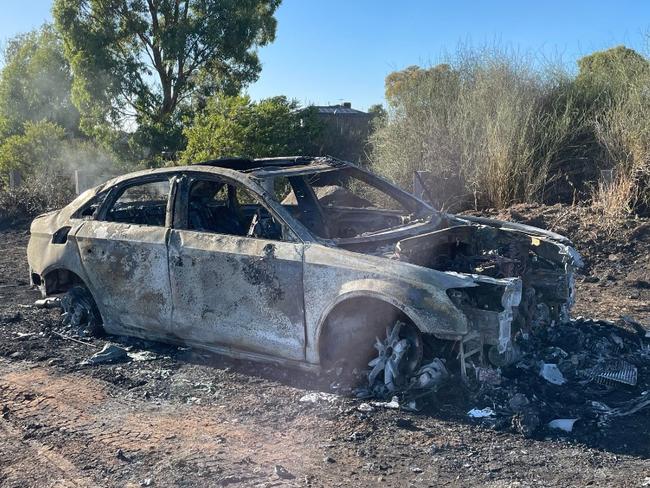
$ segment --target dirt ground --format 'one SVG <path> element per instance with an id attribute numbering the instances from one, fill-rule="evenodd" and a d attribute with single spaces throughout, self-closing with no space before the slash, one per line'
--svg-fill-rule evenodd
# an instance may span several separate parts
<path id="1" fill-rule="evenodd" d="M 439 393 L 438 403 L 418 413 L 375 407 L 371 412 L 359 412 L 359 399 L 329 395 L 312 402 L 300 400 L 310 392 L 329 389 L 326 381 L 317 377 L 275 367 L 233 361 L 196 351 L 115 337 L 70 339 L 60 324 L 59 311 L 33 308 L 37 293 L 29 290 L 25 254 L 29 231 L 19 226 L 0 232 L 0 486 L 368 486 L 650 486 L 650 410 L 624 419 L 606 431 L 576 429 L 571 435 L 543 430 L 534 438 L 526 438 L 507 429 L 490 428 L 468 419 L 464 395 Z M 578 300 L 573 314 L 615 320 L 625 314 L 648 326 L 650 322 L 650 221 L 624 221 L 613 231 L 585 208 L 518 206 L 501 216 L 568 234 L 586 259 L 585 273 L 578 278 Z M 106 342 L 119 343 L 144 360 L 108 365 L 82 365 L 82 361 L 102 348 Z"/>

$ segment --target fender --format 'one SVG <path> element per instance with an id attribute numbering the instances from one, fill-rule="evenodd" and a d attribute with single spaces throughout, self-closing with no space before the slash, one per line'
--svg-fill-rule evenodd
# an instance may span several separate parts
<path id="1" fill-rule="evenodd" d="M 443 290 L 418 288 L 387 280 L 369 279 L 359 279 L 346 282 L 342 287 L 340 293 L 331 303 L 326 306 L 318 319 L 314 332 L 314 345 L 319 344 L 323 328 L 329 316 L 336 307 L 345 301 L 357 298 L 373 298 L 390 304 L 405 314 L 422 333 L 433 335 L 440 338 L 456 338 L 468 332 L 469 324 L 467 316 L 454 305 Z M 313 347 L 312 351 L 317 351 L 319 347 Z"/>

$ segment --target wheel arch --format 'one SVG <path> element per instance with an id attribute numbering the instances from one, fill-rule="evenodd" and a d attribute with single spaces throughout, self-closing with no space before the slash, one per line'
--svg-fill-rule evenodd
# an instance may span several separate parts
<path id="1" fill-rule="evenodd" d="M 332 333 L 342 334 L 343 340 L 345 340 L 346 325 L 362 316 L 366 315 L 365 319 L 370 319 L 370 324 L 363 326 L 370 338 L 369 347 L 374 344 L 373 340 L 378 332 L 384 333 L 384 328 L 397 320 L 403 320 L 411 323 L 421 332 L 426 332 L 418 323 L 418 317 L 402 302 L 393 296 L 374 290 L 356 290 L 341 294 L 323 313 L 317 325 L 315 336 L 316 340 L 315 349 L 319 364 L 325 366 L 328 361 L 332 360 L 331 352 L 327 350 L 331 347 Z M 352 333 L 358 332 L 357 328 Z"/>
<path id="2" fill-rule="evenodd" d="M 80 285 L 85 287 L 92 294 L 88 286 L 82 277 L 74 271 L 65 267 L 57 266 L 45 270 L 39 277 L 41 282 L 40 286 L 42 291 L 47 295 L 62 293 L 66 292 L 72 287 Z M 36 277 L 32 277 L 33 281 Z"/>

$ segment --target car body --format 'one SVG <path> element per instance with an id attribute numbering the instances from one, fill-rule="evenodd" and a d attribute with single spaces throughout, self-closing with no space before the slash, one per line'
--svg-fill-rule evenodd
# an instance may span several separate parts
<path id="1" fill-rule="evenodd" d="M 566 319 L 574 299 L 574 271 L 581 261 L 567 238 L 538 228 L 481 218 L 445 214 L 358 166 L 328 157 L 290 157 L 252 160 L 224 159 L 185 166 L 147 170 L 121 176 L 83 193 L 65 208 L 38 217 L 32 222 L 28 253 L 31 280 L 46 296 L 64 293 L 76 284 L 86 287 L 94 299 L 106 332 L 188 345 L 253 360 L 265 360 L 316 369 L 348 355 L 369 355 L 358 351 L 361 335 L 372 350 L 372 339 L 397 319 L 410 322 L 423 335 L 462 344 L 471 337 L 501 356 L 509 352 L 515 333 Z"/>

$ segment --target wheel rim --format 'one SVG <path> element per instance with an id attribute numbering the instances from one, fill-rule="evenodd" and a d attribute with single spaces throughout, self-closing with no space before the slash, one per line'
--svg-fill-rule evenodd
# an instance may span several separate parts
<path id="1" fill-rule="evenodd" d="M 412 375 L 417 369 L 421 363 L 423 347 L 421 335 L 413 325 L 398 321 L 391 327 L 387 329 L 386 338 L 382 341 L 377 338 L 375 345 L 378 356 L 367 364 L 372 368 L 367 378 L 371 386 L 375 384 L 383 373 L 383 382 L 389 392 L 393 392 L 405 386 Z"/>

